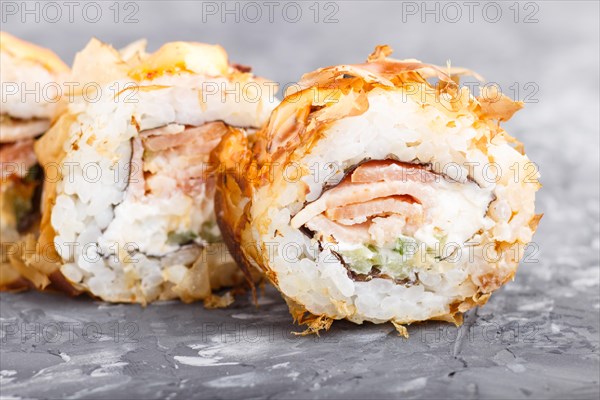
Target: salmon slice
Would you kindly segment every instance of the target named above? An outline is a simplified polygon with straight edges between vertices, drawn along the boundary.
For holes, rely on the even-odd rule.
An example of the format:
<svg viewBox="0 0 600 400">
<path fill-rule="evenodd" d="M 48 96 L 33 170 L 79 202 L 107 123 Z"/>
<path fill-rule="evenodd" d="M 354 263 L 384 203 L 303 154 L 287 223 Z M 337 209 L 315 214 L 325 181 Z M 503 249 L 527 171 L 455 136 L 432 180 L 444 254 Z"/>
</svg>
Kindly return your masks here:
<svg viewBox="0 0 600 400">
<path fill-rule="evenodd" d="M 388 182 L 384 181 L 368 183 L 353 183 L 346 181 L 341 183 L 336 187 L 327 191 L 318 199 L 306 206 L 292 218 L 291 223 L 292 227 L 297 228 L 301 227 L 310 219 L 328 210 L 351 204 L 363 203 L 374 199 L 400 195 L 408 195 L 416 199 L 422 204 L 425 210 L 435 200 L 435 189 L 429 185 L 424 185 L 419 182 L 411 181 L 394 181 Z"/>
<path fill-rule="evenodd" d="M 175 135 L 180 133 L 185 130 L 185 125 L 173 123 L 167 125 L 156 128 L 144 130 L 140 131 L 140 136 L 144 138 L 155 136 L 170 135 Z"/>
<path fill-rule="evenodd" d="M 227 126 L 221 121 L 215 121 L 196 127 L 187 127 L 183 125 L 173 124 L 145 131 L 140 132 L 144 149 L 151 153 L 145 153 L 143 170 L 146 174 L 146 191 L 156 193 L 166 193 L 175 188 L 191 196 L 197 195 L 203 191 L 213 191 L 214 182 L 208 171 L 209 154 L 218 144 L 223 136 L 228 130 Z"/>
<path fill-rule="evenodd" d="M 304 225 L 322 237 L 331 238 L 339 243 L 373 243 L 381 245 L 404 234 L 413 234 L 425 220 L 424 212 L 435 203 L 435 183 L 440 177 L 421 166 L 386 160 L 382 161 L 370 161 L 359 166 L 337 186 L 323 193 L 320 198 L 306 206 L 292 218 L 291 225 L 296 228 Z"/>
<path fill-rule="evenodd" d="M 219 142 L 222 136 L 227 132 L 227 128 L 223 122 L 217 121 L 204 124 L 198 127 L 185 128 L 181 125 L 171 125 L 142 132 L 141 136 L 143 136 L 144 148 L 150 151 L 157 152 L 184 146 L 194 150 L 194 152 L 206 154 L 213 150 Z"/>
<path fill-rule="evenodd" d="M 409 181 L 424 183 L 431 183 L 442 178 L 428 170 L 424 166 L 412 164 L 402 163 L 389 160 L 382 160 L 380 161 L 370 161 L 361 165 L 354 170 L 351 175 L 351 182 L 356 183 L 367 183 L 381 181 Z"/>
<path fill-rule="evenodd" d="M 2 179 L 5 179 L 12 175 L 25 176 L 27 172 L 37 161 L 34 150 L 34 143 L 33 139 L 26 139 L 13 143 L 0 145 L 0 155 L 1 173 Z"/>
<path fill-rule="evenodd" d="M 421 166 L 391 161 L 370 161 L 359 166 L 349 174 L 334 188 L 324 191 L 318 199 L 308 204 L 291 219 L 291 226 L 295 228 L 305 226 L 319 237 L 342 244 L 373 244 L 383 247 L 395 242 L 400 236 L 417 236 L 419 240 L 432 247 L 439 242 L 442 234 L 448 242 L 461 243 L 473 236 L 482 225 L 491 197 L 490 192 L 482 189 L 476 183 L 470 182 L 461 183 L 432 172 Z"/>
<path fill-rule="evenodd" d="M 319 239 L 329 241 L 351 243 L 365 243 L 370 241 L 369 227 L 368 223 L 351 225 L 352 226 L 342 225 L 330 220 L 326 217 L 322 215 L 318 215 L 307 222 L 306 227 L 312 231 L 316 232 L 320 235 Z"/>
<path fill-rule="evenodd" d="M 397 195 L 384 198 L 378 198 L 361 203 L 355 203 L 329 209 L 325 211 L 325 216 L 330 219 L 345 225 L 349 225 L 366 222 L 369 218 L 374 217 L 388 216 L 394 214 L 399 214 L 411 219 L 417 219 L 422 215 L 423 209 L 421 205 L 414 200 L 411 196 L 403 195 Z"/>
</svg>

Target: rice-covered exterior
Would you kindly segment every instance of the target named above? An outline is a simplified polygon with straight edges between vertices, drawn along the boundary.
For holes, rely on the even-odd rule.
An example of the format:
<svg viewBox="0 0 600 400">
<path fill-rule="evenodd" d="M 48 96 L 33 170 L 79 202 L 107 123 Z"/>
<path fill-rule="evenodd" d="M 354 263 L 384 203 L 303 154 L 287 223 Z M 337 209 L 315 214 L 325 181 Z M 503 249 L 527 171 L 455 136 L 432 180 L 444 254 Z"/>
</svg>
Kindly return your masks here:
<svg viewBox="0 0 600 400">
<path fill-rule="evenodd" d="M 290 89 L 263 129 L 251 139 L 233 131 L 221 141 L 217 156 L 225 172 L 219 180 L 216 199 L 217 217 L 228 244 L 245 271 L 258 267 L 283 294 L 295 319 L 308 325 L 310 333 L 330 326 L 333 320 L 392 322 L 402 334 L 406 334 L 405 324 L 432 319 L 461 323 L 462 312 L 486 302 L 491 293 L 513 277 L 526 245 L 531 240 L 540 217 L 534 213 L 534 198 L 539 187 L 537 170 L 524 153 L 521 145 L 499 126 L 523 106 L 485 85 L 479 98 L 458 85 L 458 76 L 471 72 L 456 68 L 440 68 L 413 60 L 395 60 L 388 57 L 392 49 L 380 45 L 364 64 L 327 67 L 305 75 L 296 87 Z"/>
<path fill-rule="evenodd" d="M 49 50 L 21 40 L 5 32 L 0 32 L 0 80 L 3 92 L 0 116 L 0 143 L 11 143 L 22 139 L 33 138 L 41 134 L 47 130 L 62 104 L 60 100 L 62 92 L 62 85 L 69 69 L 56 54 Z"/>
<path fill-rule="evenodd" d="M 19 39 L 5 32 L 0 32 L 0 82 L 2 93 L 2 101 L 0 107 L 0 241 L 2 247 L 0 261 L 0 290 L 19 290 L 34 285 L 49 283 L 47 276 L 39 276 L 33 271 L 27 269 L 18 261 L 19 248 L 24 245 L 27 235 L 35 235 L 39 224 L 41 187 L 43 177 L 34 152 L 34 139 L 46 131 L 62 108 L 61 98 L 62 90 L 62 82 L 68 72 L 68 67 L 51 51 Z"/>
<path fill-rule="evenodd" d="M 242 279 L 235 265 L 219 245 L 220 234 L 213 213 L 214 181 L 208 155 L 227 131 L 238 131 L 247 134 L 261 125 L 276 104 L 270 83 L 249 73 L 247 69 L 230 64 L 223 48 L 216 45 L 186 42 L 167 43 L 153 53 L 145 53 L 145 42 L 137 42 L 118 52 L 111 47 L 94 39 L 76 57 L 71 78 L 81 89 L 69 104 L 68 110 L 44 137 L 36 143 L 36 151 L 48 177 L 44 188 L 41 236 L 34 256 L 24 256 L 24 262 L 31 268 L 49 273 L 59 271 L 75 290 L 85 291 L 106 301 L 147 303 L 159 299 L 206 300 L 216 306 L 210 290 L 240 283 Z"/>
</svg>

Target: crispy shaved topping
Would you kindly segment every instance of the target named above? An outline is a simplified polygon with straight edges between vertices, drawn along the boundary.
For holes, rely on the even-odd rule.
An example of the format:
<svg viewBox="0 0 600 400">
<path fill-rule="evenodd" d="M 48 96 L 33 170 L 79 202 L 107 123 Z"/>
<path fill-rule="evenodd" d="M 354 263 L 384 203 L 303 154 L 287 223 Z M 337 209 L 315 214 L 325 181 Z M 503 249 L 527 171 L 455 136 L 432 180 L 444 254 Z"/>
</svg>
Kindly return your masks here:
<svg viewBox="0 0 600 400">
<path fill-rule="evenodd" d="M 129 76 L 137 80 L 153 79 L 164 74 L 171 74 L 181 72 L 190 72 L 200 74 L 205 74 L 211 76 L 220 76 L 227 75 L 229 70 L 227 55 L 224 49 L 220 46 L 201 43 L 181 42 L 172 42 L 164 45 L 157 51 L 142 61 L 143 62 L 129 72 Z"/>
<path fill-rule="evenodd" d="M 25 60 L 37 63 L 43 66 L 49 71 L 56 73 L 67 72 L 69 68 L 55 53 L 50 50 L 22 40 L 6 32 L 0 32 L 0 51 L 13 55 L 16 59 Z"/>
</svg>

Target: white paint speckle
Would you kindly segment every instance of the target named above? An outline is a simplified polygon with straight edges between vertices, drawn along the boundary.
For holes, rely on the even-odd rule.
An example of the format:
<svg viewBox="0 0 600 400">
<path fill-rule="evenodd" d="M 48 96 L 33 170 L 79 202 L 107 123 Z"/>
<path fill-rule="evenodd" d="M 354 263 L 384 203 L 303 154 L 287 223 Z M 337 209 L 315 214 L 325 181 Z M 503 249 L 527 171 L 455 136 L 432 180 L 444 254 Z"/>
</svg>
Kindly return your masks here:
<svg viewBox="0 0 600 400">
<path fill-rule="evenodd" d="M 285 363 L 281 363 L 273 365 L 271 368 L 274 369 L 286 368 L 289 367 L 290 362 L 283 362 Z"/>
<path fill-rule="evenodd" d="M 257 300 L 258 305 L 269 305 L 275 303 L 275 301 L 273 298 L 265 296 L 259 296 L 258 301 Z"/>
<path fill-rule="evenodd" d="M 425 377 L 422 377 L 411 380 L 410 380 L 401 384 L 396 387 L 396 390 L 402 392 L 414 391 L 419 390 L 425 388 L 427 382 L 427 378 Z"/>
<path fill-rule="evenodd" d="M 260 380 L 255 372 L 246 373 L 219 378 L 208 382 L 204 385 L 215 388 L 230 388 L 234 387 L 238 388 L 243 387 L 254 387 L 256 384 Z"/>
<path fill-rule="evenodd" d="M 293 379 L 291 380 L 296 380 L 300 374 L 300 373 L 296 371 L 292 371 L 285 376 Z"/>
<path fill-rule="evenodd" d="M 235 313 L 237 314 L 232 314 L 231 318 L 243 320 L 255 319 L 257 316 L 253 314 L 243 313 Z"/>
<path fill-rule="evenodd" d="M 573 275 L 572 285 L 575 289 L 584 290 L 584 289 L 598 286 L 600 283 L 600 266 L 594 266 L 583 270 L 574 272 Z"/>
<path fill-rule="evenodd" d="M 240 363 L 234 362 L 219 362 L 219 360 L 215 358 L 211 358 L 190 356 L 175 356 L 174 359 L 178 362 L 186 365 L 199 367 L 212 366 L 234 365 L 238 365 Z"/>
<path fill-rule="evenodd" d="M 13 370 L 0 370 L 0 383 L 5 384 L 9 383 L 16 379 L 15 375 L 17 374 L 17 371 Z"/>
<path fill-rule="evenodd" d="M 100 377 L 109 376 L 121 373 L 123 367 L 129 364 L 126 362 L 118 362 L 114 363 L 108 364 L 103 365 L 99 368 L 96 369 L 91 372 L 90 376 L 95 377 Z"/>
<path fill-rule="evenodd" d="M 513 372 L 516 373 L 521 373 L 526 371 L 526 367 L 524 365 L 516 363 L 512 363 L 514 364 L 507 364 L 507 368 Z"/>
<path fill-rule="evenodd" d="M 550 299 L 545 299 L 535 302 L 526 303 L 519 305 L 518 309 L 521 311 L 551 311 L 554 306 L 554 300 Z"/>
</svg>

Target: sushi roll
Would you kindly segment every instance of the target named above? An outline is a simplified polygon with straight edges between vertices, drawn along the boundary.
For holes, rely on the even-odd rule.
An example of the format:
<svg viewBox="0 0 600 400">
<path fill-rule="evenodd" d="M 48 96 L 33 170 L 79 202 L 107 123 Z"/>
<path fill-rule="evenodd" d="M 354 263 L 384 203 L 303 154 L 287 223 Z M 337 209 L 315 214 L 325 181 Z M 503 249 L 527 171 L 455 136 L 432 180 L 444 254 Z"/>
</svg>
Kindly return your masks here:
<svg viewBox="0 0 600 400">
<path fill-rule="evenodd" d="M 523 106 L 485 85 L 478 97 L 458 85 L 458 76 L 470 72 L 459 68 L 442 68 L 412 60 L 389 59 L 391 48 L 380 45 L 364 64 L 332 66 L 306 74 L 296 86 L 292 86 L 263 129 L 251 138 L 233 131 L 224 138 L 216 152 L 223 171 L 217 185 L 216 207 L 219 224 L 231 251 L 246 272 L 258 268 L 283 295 L 295 320 L 307 326 L 306 334 L 329 328 L 334 320 L 346 319 L 358 324 L 392 322 L 400 334 L 407 336 L 406 324 L 428 320 L 443 320 L 461 324 L 462 313 L 486 302 L 492 293 L 513 278 L 526 244 L 530 242 L 540 218 L 534 211 L 535 194 L 539 187 L 537 170 L 518 142 L 499 126 Z"/>
<path fill-rule="evenodd" d="M 72 287 L 106 301 L 148 303 L 155 300 L 178 299 L 188 302 L 203 299 L 214 306 L 230 302 L 230 297 L 221 297 L 221 304 L 211 294 L 212 290 L 244 281 L 222 245 L 213 210 L 215 183 L 208 156 L 224 134 L 232 130 L 250 134 L 265 121 L 276 103 L 271 83 L 251 74 L 248 68 L 230 63 L 222 46 L 188 42 L 167 43 L 153 53 L 146 53 L 144 42 L 137 42 L 120 51 L 94 39 L 74 59 L 71 80 L 77 84 L 67 110 L 48 133 L 34 147 L 47 176 L 42 200 L 43 208 L 40 237 L 34 256 L 25 256 L 25 263 L 33 268 L 59 271 Z"/>
<path fill-rule="evenodd" d="M 47 276 L 22 267 L 21 263 L 15 258 L 27 235 L 34 235 L 39 225 L 41 188 L 43 175 L 34 152 L 34 139 L 48 130 L 52 122 L 63 107 L 61 100 L 62 89 L 60 84 L 68 72 L 68 68 L 59 57 L 49 50 L 21 40 L 5 32 L 0 32 L 0 81 L 2 93 L 0 116 L 0 236 L 1 242 L 0 273 L 0 290 L 14 290 L 26 288 L 31 285 L 44 286 L 49 283 Z"/>
</svg>

